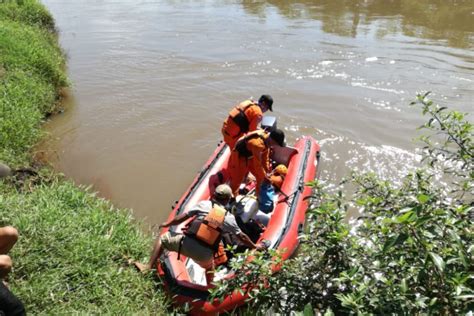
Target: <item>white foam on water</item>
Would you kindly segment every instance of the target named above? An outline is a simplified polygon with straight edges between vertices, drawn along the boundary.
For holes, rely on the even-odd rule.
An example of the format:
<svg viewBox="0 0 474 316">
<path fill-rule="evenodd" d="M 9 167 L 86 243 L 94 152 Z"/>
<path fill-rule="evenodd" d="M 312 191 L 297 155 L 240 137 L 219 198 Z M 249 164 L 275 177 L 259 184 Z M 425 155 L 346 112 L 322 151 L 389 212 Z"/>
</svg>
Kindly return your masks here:
<svg viewBox="0 0 474 316">
<path fill-rule="evenodd" d="M 403 90 L 399 90 L 386 88 L 373 86 L 367 85 L 367 83 L 363 82 L 351 82 L 351 85 L 354 87 L 359 87 L 367 89 L 374 90 L 382 91 L 396 94 L 398 95 L 405 94 L 405 91 Z"/>
<path fill-rule="evenodd" d="M 299 131 L 299 126 L 297 125 L 291 125 L 286 128 L 284 128 L 290 131 L 295 132 Z"/>
<path fill-rule="evenodd" d="M 334 63 L 333 61 L 325 60 L 326 61 L 321 61 L 319 64 L 323 66 L 327 66 L 332 64 Z"/>
<path fill-rule="evenodd" d="M 471 79 L 466 78 L 457 76 L 450 76 L 450 78 L 455 79 L 462 81 L 473 82 L 473 80 Z"/>
<path fill-rule="evenodd" d="M 378 60 L 378 58 L 374 56 L 375 57 L 369 57 L 364 60 L 367 62 L 373 62 Z"/>
</svg>

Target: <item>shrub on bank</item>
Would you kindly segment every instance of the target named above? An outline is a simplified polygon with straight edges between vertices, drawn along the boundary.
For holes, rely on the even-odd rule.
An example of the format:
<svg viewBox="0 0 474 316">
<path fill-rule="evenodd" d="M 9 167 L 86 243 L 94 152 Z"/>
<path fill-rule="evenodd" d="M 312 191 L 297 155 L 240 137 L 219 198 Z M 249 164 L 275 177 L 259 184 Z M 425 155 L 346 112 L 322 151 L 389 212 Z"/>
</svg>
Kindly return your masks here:
<svg viewBox="0 0 474 316">
<path fill-rule="evenodd" d="M 442 315 L 463 315 L 474 312 L 474 242 L 474 157 L 473 126 L 462 113 L 439 107 L 422 95 L 417 98 L 429 120 L 422 128 L 431 132 L 420 139 L 426 144 L 422 149 L 422 168 L 406 176 L 401 187 L 370 174 L 354 174 L 344 183 L 357 190 L 352 196 L 346 197 L 344 186 L 335 194 L 324 193 L 324 187 L 317 182 L 310 184 L 316 187 L 316 207 L 309 210 L 309 231 L 296 258 L 285 263 L 280 273 L 267 280 L 269 263 L 251 266 L 251 273 L 238 274 L 239 280 L 232 280 L 231 288 L 238 288 L 244 283 L 258 284 L 248 293 L 254 298 L 250 310 L 265 313 L 268 309 L 286 315 L 296 311 L 304 311 L 304 315 L 313 315 L 314 309 L 324 314 L 399 315 L 425 314 Z M 361 215 L 354 226 L 349 226 L 344 219 L 349 208 L 358 208 Z M 259 268 L 263 278 L 255 281 Z M 230 287 L 225 279 L 221 287 Z M 258 259 L 266 254 L 257 254 Z"/>
</svg>

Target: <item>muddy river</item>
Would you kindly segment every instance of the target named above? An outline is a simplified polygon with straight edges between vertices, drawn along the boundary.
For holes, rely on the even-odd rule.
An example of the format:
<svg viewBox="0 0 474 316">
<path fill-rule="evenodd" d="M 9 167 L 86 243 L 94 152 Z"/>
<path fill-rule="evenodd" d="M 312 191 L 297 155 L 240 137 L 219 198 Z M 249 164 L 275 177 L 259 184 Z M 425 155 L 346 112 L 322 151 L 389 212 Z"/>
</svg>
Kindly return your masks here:
<svg viewBox="0 0 474 316">
<path fill-rule="evenodd" d="M 68 71 L 72 86 L 70 95 L 65 103 L 65 112 L 54 117 L 45 127 L 50 135 L 39 150 L 44 151 L 55 168 L 79 184 L 89 185 L 118 206 L 133 209 L 135 216 L 151 226 L 167 218 L 172 203 L 181 196 L 219 142 L 222 121 L 235 103 L 250 97 L 258 98 L 262 94 L 271 94 L 275 100 L 274 112 L 290 143 L 302 135 L 312 135 L 322 146 L 321 179 L 335 184 L 352 169 L 372 171 L 389 180 L 396 181 L 416 164 L 417 154 L 412 139 L 417 135 L 416 128 L 425 121 L 419 109 L 408 106 L 418 91 L 433 91 L 432 97 L 436 102 L 464 112 L 474 113 L 474 1 L 399 0 L 331 1 L 255 1 L 217 0 L 195 1 L 147 0 L 85 1 L 43 0 L 56 20 L 62 46 L 68 57 Z"/>
</svg>

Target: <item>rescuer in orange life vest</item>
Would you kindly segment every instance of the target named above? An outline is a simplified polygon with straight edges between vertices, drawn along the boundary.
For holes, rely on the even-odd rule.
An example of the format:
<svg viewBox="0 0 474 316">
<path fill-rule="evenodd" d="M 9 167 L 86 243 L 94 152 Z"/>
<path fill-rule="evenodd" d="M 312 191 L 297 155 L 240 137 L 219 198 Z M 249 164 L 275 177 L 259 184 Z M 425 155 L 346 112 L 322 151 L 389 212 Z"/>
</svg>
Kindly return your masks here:
<svg viewBox="0 0 474 316">
<path fill-rule="evenodd" d="M 187 257 L 191 258 L 198 264 L 206 270 L 206 276 L 207 284 L 211 283 L 213 279 L 214 261 L 213 255 L 217 250 L 223 234 L 230 234 L 237 237 L 245 245 L 251 249 L 255 249 L 259 250 L 266 247 L 261 244 L 255 245 L 245 233 L 241 231 L 233 214 L 224 208 L 230 201 L 233 196 L 230 187 L 224 183 L 216 188 L 211 200 L 202 201 L 186 213 L 180 214 L 168 221 L 163 223 L 158 227 L 162 228 L 180 224 L 190 218 L 193 218 L 183 231 L 183 233 L 174 233 L 169 231 L 157 238 L 148 264 L 146 265 L 135 261 L 135 266 L 141 271 L 146 271 L 152 269 L 161 255 L 162 249 L 177 252 Z"/>
<path fill-rule="evenodd" d="M 259 194 L 261 185 L 265 179 L 270 180 L 272 168 L 270 160 L 270 148 L 276 145 L 283 146 L 285 137 L 284 132 L 276 128 L 274 131 L 270 132 L 259 130 L 249 133 L 241 137 L 237 142 L 231 153 L 229 160 L 228 170 L 230 178 L 230 186 L 233 192 L 237 195 L 239 187 L 246 175 L 249 171 L 256 177 L 256 193 Z"/>
<path fill-rule="evenodd" d="M 259 98 L 258 103 L 253 100 L 247 100 L 242 102 L 233 108 L 224 122 L 221 130 L 225 143 L 232 149 L 239 138 L 243 136 L 246 133 L 254 131 L 258 128 L 258 125 L 262 119 L 263 113 L 269 110 L 272 111 L 273 100 L 270 95 L 263 95 Z"/>
</svg>

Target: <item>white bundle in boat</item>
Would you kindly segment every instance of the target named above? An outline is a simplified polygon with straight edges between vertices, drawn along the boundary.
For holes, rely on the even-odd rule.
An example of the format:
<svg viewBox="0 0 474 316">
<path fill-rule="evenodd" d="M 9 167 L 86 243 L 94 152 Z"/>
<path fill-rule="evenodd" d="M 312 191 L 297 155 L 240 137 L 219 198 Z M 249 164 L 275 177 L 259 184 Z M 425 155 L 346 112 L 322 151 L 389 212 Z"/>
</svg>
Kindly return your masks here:
<svg viewBox="0 0 474 316">
<path fill-rule="evenodd" d="M 266 214 L 260 211 L 259 211 L 257 198 L 252 195 L 246 195 L 244 196 L 238 196 L 236 199 L 236 203 L 234 211 L 234 215 L 239 216 L 244 223 L 248 223 L 252 219 L 257 221 L 266 226 L 268 224 L 271 214 Z"/>
</svg>

